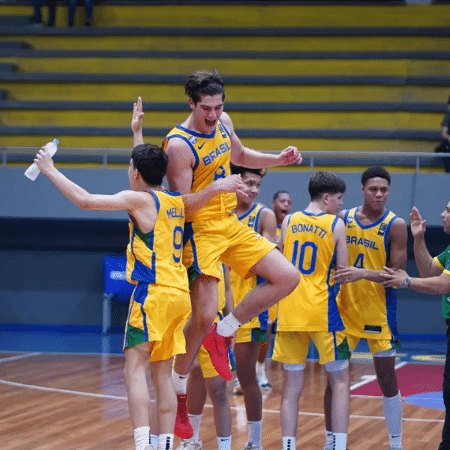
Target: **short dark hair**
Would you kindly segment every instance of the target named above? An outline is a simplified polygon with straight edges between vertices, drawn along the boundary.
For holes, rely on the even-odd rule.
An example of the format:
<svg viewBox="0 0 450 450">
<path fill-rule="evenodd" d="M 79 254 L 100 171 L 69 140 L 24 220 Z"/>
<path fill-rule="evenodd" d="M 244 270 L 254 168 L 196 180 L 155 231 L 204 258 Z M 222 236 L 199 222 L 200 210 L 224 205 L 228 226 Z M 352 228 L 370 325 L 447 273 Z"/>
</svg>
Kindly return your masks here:
<svg viewBox="0 0 450 450">
<path fill-rule="evenodd" d="M 213 96 L 217 94 L 222 94 L 222 100 L 225 100 L 225 88 L 220 73 L 215 69 L 213 72 L 205 71 L 204 70 L 194 71 L 188 78 L 185 83 L 185 91 L 186 95 L 193 100 L 194 104 L 196 104 L 206 95 Z"/>
<path fill-rule="evenodd" d="M 240 166 L 235 165 L 231 163 L 230 164 L 230 169 L 232 174 L 240 174 L 242 175 L 247 172 L 252 173 L 258 175 L 262 178 L 266 173 L 266 169 L 264 168 L 248 168 Z"/>
<path fill-rule="evenodd" d="M 276 192 L 275 192 L 273 196 L 272 201 L 274 201 L 282 194 L 288 194 L 290 197 L 291 195 L 288 191 L 284 190 L 280 190 Z"/>
<path fill-rule="evenodd" d="M 391 178 L 389 173 L 385 168 L 378 166 L 373 166 L 375 167 L 370 167 L 363 172 L 361 176 L 361 182 L 363 186 L 365 186 L 368 180 L 372 178 L 382 178 L 387 179 L 389 186 L 391 182 Z"/>
<path fill-rule="evenodd" d="M 320 171 L 313 174 L 310 178 L 308 187 L 308 191 L 310 195 L 312 201 L 319 200 L 323 194 L 328 193 L 328 194 L 345 193 L 346 189 L 346 185 L 344 181 L 339 177 L 330 172 Z"/>
<path fill-rule="evenodd" d="M 164 152 L 162 148 L 152 144 L 142 144 L 135 147 L 132 152 L 131 159 L 132 159 L 134 168 L 138 170 L 145 182 L 152 186 L 160 186 L 166 173 L 168 164 L 168 155 Z"/>
</svg>

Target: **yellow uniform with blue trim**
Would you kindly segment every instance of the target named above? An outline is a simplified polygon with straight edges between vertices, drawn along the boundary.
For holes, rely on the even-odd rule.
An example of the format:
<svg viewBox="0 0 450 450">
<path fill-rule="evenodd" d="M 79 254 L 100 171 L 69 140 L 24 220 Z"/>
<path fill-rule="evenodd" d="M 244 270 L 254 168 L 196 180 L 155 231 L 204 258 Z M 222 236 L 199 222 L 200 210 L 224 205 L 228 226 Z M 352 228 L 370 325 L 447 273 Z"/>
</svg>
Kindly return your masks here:
<svg viewBox="0 0 450 450">
<path fill-rule="evenodd" d="M 127 280 L 136 285 L 131 298 L 125 333 L 124 349 L 146 342 L 151 342 L 151 361 L 165 360 L 176 354 L 185 352 L 185 342 L 183 328 L 191 311 L 187 273 L 182 261 L 183 230 L 185 219 L 183 199 L 180 194 L 148 190 L 149 194 L 153 196 L 156 204 L 157 216 L 153 231 L 144 234 L 131 218 L 129 225 L 130 233 L 130 241 L 127 248 Z"/>
<path fill-rule="evenodd" d="M 291 294 L 281 300 L 278 304 L 277 331 L 275 341 L 273 359 L 286 363 L 304 363 L 308 352 L 309 342 L 313 341 L 319 352 L 321 365 L 336 360 L 349 359 L 349 352 L 344 332 L 344 326 L 338 310 L 336 297 L 339 286 L 335 285 L 332 278 L 336 264 L 335 244 L 333 236 L 333 231 L 339 219 L 334 215 L 323 213 L 316 214 L 305 211 L 299 211 L 288 216 L 288 220 L 283 252 L 286 257 L 298 270 L 300 274 L 300 282 Z"/>
<path fill-rule="evenodd" d="M 339 306 L 346 329 L 347 335 L 370 340 L 395 340 L 397 336 L 396 310 L 397 302 L 397 288 L 384 288 L 381 284 L 365 280 L 359 281 L 342 285 L 339 300 Z M 344 217 L 347 234 L 347 243 L 350 266 L 374 270 L 382 270 L 389 260 L 389 245 L 388 240 L 389 232 L 393 222 L 397 217 L 393 212 L 386 210 L 382 217 L 375 223 L 364 226 L 357 218 L 358 207 L 346 211 Z"/>
<path fill-rule="evenodd" d="M 257 316 L 251 319 L 251 321 L 244 324 L 237 330 L 235 343 L 243 342 L 264 341 L 268 339 L 266 334 L 268 322 L 268 310 L 262 312 Z M 258 284 L 265 280 L 255 275 L 247 279 L 243 279 L 234 271 L 230 269 L 230 281 L 235 307 L 239 304 L 248 292 L 254 288 Z M 263 205 L 254 203 L 249 210 L 238 218 L 241 223 L 257 232 L 261 213 L 265 208 Z"/>
<path fill-rule="evenodd" d="M 192 247 L 192 258 L 191 265 L 197 273 L 215 277 L 220 280 L 220 274 L 217 263 L 220 261 L 237 272 L 243 278 L 251 275 L 248 270 L 253 266 L 275 246 L 265 239 L 257 236 L 255 232 L 240 224 L 232 211 L 236 206 L 236 195 L 232 193 L 223 193 L 215 196 L 209 203 L 194 214 L 189 229 L 186 233 Z M 183 140 L 189 147 L 194 157 L 193 176 L 191 192 L 197 192 L 219 179 L 230 175 L 230 163 L 231 141 L 230 134 L 220 119 L 214 131 L 207 135 L 199 133 L 178 125 L 165 137 L 162 149 L 166 149 L 170 139 L 177 138 Z"/>
</svg>

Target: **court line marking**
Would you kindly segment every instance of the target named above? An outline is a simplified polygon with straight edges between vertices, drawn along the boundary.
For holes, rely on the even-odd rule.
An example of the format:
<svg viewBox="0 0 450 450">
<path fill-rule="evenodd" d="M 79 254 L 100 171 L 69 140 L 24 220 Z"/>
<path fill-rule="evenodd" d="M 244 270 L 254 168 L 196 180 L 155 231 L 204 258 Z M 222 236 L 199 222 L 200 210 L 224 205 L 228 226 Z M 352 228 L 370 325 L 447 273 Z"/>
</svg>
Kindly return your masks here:
<svg viewBox="0 0 450 450">
<path fill-rule="evenodd" d="M 111 395 L 90 393 L 79 391 L 45 387 L 14 382 L 0 379 L 0 384 L 8 385 L 21 388 L 38 390 L 43 391 L 85 396 L 89 397 L 107 399 L 128 401 L 128 398 L 124 396 L 117 396 Z M 402 421 L 412 422 L 439 423 L 443 423 L 445 420 L 435 419 L 430 419 L 408 418 L 403 417 Z M 385 420 L 385 416 L 372 416 L 350 415 L 350 418 L 364 419 Z M 299 411 L 300 416 L 324 417 L 324 413 L 316 413 Z M 262 413 L 275 414 L 280 414 L 280 410 L 273 410 L 263 409 Z M 231 410 L 245 410 L 245 406 L 230 406 Z M 212 404 L 205 404 L 205 407 L 212 408 Z M 153 398 L 150 402 L 154 402 Z"/>
<path fill-rule="evenodd" d="M 0 358 L 0 363 L 9 362 L 24 359 L 36 356 L 41 355 L 41 352 L 34 352 L 32 353 L 27 353 L 9 357 L 4 358 Z"/>
</svg>

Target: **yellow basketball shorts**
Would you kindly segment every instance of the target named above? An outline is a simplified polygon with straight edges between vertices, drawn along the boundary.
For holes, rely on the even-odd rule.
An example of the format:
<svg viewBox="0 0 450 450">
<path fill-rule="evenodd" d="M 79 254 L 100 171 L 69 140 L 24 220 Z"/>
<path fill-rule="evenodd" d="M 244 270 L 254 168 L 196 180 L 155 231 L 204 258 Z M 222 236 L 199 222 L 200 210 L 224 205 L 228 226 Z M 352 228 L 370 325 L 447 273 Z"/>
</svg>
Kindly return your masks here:
<svg viewBox="0 0 450 450">
<path fill-rule="evenodd" d="M 371 354 L 375 354 L 384 351 L 394 349 L 400 347 L 400 342 L 396 340 L 384 339 L 366 339 Z M 351 353 L 355 350 L 359 342 L 363 338 L 353 335 L 346 333 L 347 339 Z"/>
<path fill-rule="evenodd" d="M 149 342 L 150 362 L 166 360 L 177 354 L 185 353 L 185 339 L 183 331 L 184 326 L 191 312 L 190 297 L 188 292 L 177 288 L 146 283 L 138 283 L 135 288 L 131 297 L 127 321 L 125 328 L 124 350 L 145 342 Z"/>
<path fill-rule="evenodd" d="M 185 239 L 189 239 L 192 250 L 190 257 L 187 253 L 183 259 L 183 264 L 187 267 L 192 266 L 197 273 L 220 278 L 217 262 L 221 261 L 236 272 L 242 279 L 253 275 L 249 270 L 276 246 L 253 230 L 239 222 L 235 214 L 218 218 L 198 223 L 194 222 L 187 229 L 192 228 L 191 232 L 186 231 Z"/>
<path fill-rule="evenodd" d="M 242 327 L 237 330 L 235 340 L 236 344 L 240 343 L 259 342 L 263 342 L 267 341 L 267 331 L 260 328 L 244 328 Z"/>
<path fill-rule="evenodd" d="M 325 364 L 332 361 L 345 360 L 350 358 L 350 351 L 344 331 L 334 331 L 336 332 L 322 331 L 309 332 L 303 331 L 277 331 L 275 341 L 272 359 L 281 362 L 291 364 L 302 364 L 306 363 L 310 342 L 313 342 L 319 354 L 319 364 Z"/>
</svg>

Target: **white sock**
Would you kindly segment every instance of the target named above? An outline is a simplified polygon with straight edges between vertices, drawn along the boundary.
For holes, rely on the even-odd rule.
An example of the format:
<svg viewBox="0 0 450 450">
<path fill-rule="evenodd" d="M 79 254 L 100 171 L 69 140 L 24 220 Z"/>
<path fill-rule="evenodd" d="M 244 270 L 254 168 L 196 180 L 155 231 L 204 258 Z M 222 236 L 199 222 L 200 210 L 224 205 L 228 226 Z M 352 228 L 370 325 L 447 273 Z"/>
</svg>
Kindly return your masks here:
<svg viewBox="0 0 450 450">
<path fill-rule="evenodd" d="M 231 450 L 231 436 L 227 437 L 217 437 L 218 446 L 218 450 Z"/>
<path fill-rule="evenodd" d="M 172 377 L 175 391 L 177 395 L 183 395 L 187 393 L 187 381 L 188 375 L 183 375 L 176 373 L 173 369 L 172 373 Z"/>
<path fill-rule="evenodd" d="M 248 442 L 252 442 L 252 443 L 257 445 L 260 449 L 261 445 L 262 429 L 262 420 L 258 421 L 249 421 L 247 422 L 248 430 Z"/>
<path fill-rule="evenodd" d="M 326 443 L 327 445 L 335 443 L 334 442 L 334 436 L 332 431 L 325 430 Z"/>
<path fill-rule="evenodd" d="M 150 427 L 148 426 L 144 426 L 133 429 L 133 432 L 135 444 L 135 450 L 144 450 L 145 446 L 149 444 L 150 434 Z"/>
<path fill-rule="evenodd" d="M 383 408 L 389 435 L 390 446 L 393 448 L 402 448 L 402 400 L 400 392 L 396 396 L 392 397 L 383 397 Z"/>
<path fill-rule="evenodd" d="M 334 450 L 346 450 L 347 438 L 347 433 L 333 433 L 334 439 Z"/>
<path fill-rule="evenodd" d="M 172 450 L 173 448 L 174 434 L 160 434 L 159 437 L 158 450 Z"/>
<path fill-rule="evenodd" d="M 202 419 L 202 414 L 198 415 L 195 415 L 189 414 L 189 418 L 191 425 L 193 429 L 193 437 L 190 439 L 195 442 L 199 442 L 200 441 L 199 436 L 200 427 Z"/>
<path fill-rule="evenodd" d="M 295 450 L 296 448 L 296 438 L 294 437 L 282 437 L 282 440 L 283 450 Z"/>
<path fill-rule="evenodd" d="M 217 333 L 222 336 L 224 337 L 228 337 L 234 335 L 237 330 L 242 324 L 236 319 L 232 313 L 229 313 L 224 319 L 218 322 L 217 327 Z"/>
<path fill-rule="evenodd" d="M 258 379 L 266 377 L 265 376 L 265 363 L 262 363 L 258 361 L 256 363 L 256 374 Z"/>
<path fill-rule="evenodd" d="M 150 434 L 150 444 L 153 449 L 153 450 L 157 450 L 158 447 L 159 437 L 158 435 Z"/>
</svg>

